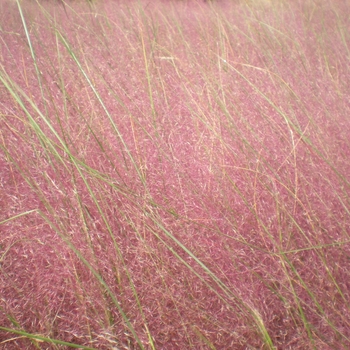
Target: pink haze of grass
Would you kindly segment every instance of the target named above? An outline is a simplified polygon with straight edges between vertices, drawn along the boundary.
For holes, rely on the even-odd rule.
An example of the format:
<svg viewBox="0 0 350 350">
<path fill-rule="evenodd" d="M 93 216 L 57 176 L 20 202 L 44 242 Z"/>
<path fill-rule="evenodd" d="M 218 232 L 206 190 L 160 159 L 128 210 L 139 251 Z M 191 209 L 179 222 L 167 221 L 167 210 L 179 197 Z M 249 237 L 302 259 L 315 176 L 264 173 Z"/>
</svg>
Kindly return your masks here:
<svg viewBox="0 0 350 350">
<path fill-rule="evenodd" d="M 0 175 L 0 327 L 0 349 L 65 349 L 69 347 L 19 335 L 9 329 L 98 349 L 349 349 L 350 345 L 350 254 L 349 243 L 350 221 L 350 118 L 350 37 L 350 8 L 346 1 L 269 1 L 224 1 L 210 2 L 183 1 L 99 2 L 93 5 L 83 2 L 67 2 L 65 7 L 54 2 L 22 2 L 22 11 L 35 58 L 33 58 L 18 7 L 14 2 L 1 2 Z"/>
</svg>

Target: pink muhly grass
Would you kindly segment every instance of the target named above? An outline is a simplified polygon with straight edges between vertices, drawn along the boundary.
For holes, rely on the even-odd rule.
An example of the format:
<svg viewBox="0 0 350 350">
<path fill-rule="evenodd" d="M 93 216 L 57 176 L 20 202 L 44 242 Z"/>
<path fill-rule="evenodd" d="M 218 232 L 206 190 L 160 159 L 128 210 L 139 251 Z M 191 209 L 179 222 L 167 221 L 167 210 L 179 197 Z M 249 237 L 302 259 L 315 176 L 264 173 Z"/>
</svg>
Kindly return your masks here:
<svg viewBox="0 0 350 350">
<path fill-rule="evenodd" d="M 73 3 L 35 2 L 16 5 L 9 1 L 1 19 L 2 26 L 0 145 L 0 291 L 0 345 L 5 349 L 61 349 L 70 347 L 100 349 L 346 349 L 350 346 L 349 295 L 349 175 L 349 68 L 348 7 L 342 2 L 269 1 L 189 1 L 121 2 Z"/>
</svg>

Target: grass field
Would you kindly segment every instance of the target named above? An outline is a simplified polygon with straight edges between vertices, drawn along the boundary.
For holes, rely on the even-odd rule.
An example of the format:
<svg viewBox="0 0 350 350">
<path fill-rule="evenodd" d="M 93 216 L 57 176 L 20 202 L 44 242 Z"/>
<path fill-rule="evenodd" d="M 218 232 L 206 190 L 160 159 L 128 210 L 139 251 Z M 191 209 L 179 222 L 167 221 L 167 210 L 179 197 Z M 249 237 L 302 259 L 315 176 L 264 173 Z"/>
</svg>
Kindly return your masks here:
<svg viewBox="0 0 350 350">
<path fill-rule="evenodd" d="M 350 6 L 346 0 L 314 0 L 120 1 L 0 1 L 0 349 L 57 349 L 156 350 L 350 349 Z"/>
</svg>

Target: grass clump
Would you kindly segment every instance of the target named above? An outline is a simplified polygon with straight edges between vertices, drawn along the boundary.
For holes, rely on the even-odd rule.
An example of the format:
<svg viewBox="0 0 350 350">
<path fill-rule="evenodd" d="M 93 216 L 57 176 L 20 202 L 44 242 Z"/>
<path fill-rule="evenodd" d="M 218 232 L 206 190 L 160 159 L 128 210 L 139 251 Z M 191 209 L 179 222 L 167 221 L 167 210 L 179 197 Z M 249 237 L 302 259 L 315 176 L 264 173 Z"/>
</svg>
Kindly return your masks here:
<svg viewBox="0 0 350 350">
<path fill-rule="evenodd" d="M 0 343 L 3 349 L 315 349 L 345 349 L 349 347 L 350 184 L 349 103 L 349 10 L 345 2 L 309 1 L 158 1 L 148 2 L 70 2 L 1 2 L 0 135 L 0 290 Z"/>
</svg>

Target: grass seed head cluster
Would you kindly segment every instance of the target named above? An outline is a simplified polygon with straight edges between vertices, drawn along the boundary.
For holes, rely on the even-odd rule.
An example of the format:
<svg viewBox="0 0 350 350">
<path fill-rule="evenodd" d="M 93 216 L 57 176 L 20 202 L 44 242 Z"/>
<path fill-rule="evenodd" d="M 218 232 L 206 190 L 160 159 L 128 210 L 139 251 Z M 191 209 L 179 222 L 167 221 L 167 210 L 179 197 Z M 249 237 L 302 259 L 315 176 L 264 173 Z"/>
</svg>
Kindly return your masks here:
<svg viewBox="0 0 350 350">
<path fill-rule="evenodd" d="M 65 349 L 70 347 L 101 349 L 347 349 L 350 345 L 350 238 L 350 136 L 349 7 L 345 1 L 194 1 L 156 1 L 66 1 L 3 1 L 0 5 L 1 41 L 0 100 L 0 346 L 5 349 Z"/>
</svg>

